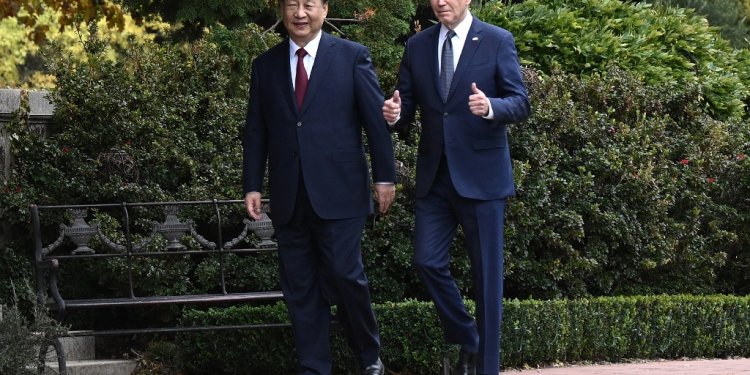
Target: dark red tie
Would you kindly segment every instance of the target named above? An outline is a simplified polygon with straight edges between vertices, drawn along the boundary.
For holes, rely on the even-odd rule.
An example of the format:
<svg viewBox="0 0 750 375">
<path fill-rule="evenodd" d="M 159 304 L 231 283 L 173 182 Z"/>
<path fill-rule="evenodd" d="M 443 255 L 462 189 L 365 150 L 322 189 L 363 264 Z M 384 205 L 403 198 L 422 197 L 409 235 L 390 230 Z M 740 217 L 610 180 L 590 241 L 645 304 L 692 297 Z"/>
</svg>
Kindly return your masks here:
<svg viewBox="0 0 750 375">
<path fill-rule="evenodd" d="M 303 48 L 299 48 L 296 52 L 297 58 L 296 72 L 295 87 L 295 95 L 298 107 L 301 108 L 307 87 L 308 83 L 308 76 L 303 63 L 304 57 L 307 53 Z"/>
</svg>

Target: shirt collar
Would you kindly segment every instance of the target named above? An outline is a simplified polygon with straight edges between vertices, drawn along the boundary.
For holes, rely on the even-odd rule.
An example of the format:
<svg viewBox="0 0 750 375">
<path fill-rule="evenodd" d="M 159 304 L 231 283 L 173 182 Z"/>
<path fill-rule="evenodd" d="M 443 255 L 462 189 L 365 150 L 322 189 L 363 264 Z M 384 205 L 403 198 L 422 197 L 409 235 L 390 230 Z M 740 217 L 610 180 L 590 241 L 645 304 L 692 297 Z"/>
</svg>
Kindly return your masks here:
<svg viewBox="0 0 750 375">
<path fill-rule="evenodd" d="M 322 35 L 322 31 L 319 31 L 318 33 L 304 48 L 307 54 L 314 59 L 317 53 L 320 42 Z M 289 40 L 290 52 L 290 57 L 295 56 L 296 52 L 300 47 L 290 38 Z"/>
<path fill-rule="evenodd" d="M 467 14 L 465 18 L 453 29 L 456 34 L 456 36 L 462 40 L 466 39 L 469 32 L 470 27 L 472 23 L 473 17 L 467 9 Z M 439 35 L 440 40 L 444 40 L 445 36 L 449 29 L 443 24 L 441 24 Z"/>
</svg>

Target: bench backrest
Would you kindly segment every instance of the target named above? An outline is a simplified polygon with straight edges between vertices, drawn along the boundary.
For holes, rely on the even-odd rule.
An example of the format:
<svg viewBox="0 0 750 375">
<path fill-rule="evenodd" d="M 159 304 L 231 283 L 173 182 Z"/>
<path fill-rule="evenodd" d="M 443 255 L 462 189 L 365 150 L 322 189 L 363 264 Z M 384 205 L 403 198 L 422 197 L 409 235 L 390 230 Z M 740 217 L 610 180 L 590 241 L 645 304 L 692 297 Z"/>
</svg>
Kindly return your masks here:
<svg viewBox="0 0 750 375">
<path fill-rule="evenodd" d="M 31 205 L 38 299 L 63 315 L 67 307 L 81 307 L 151 303 L 156 304 L 222 301 L 234 301 L 280 297 L 280 292 L 252 291 L 230 288 L 227 279 L 227 263 L 229 255 L 243 257 L 276 251 L 276 244 L 273 240 L 273 226 L 267 214 L 270 205 L 264 201 L 263 220 L 250 221 L 244 211 L 243 201 L 237 200 L 192 201 L 43 206 Z M 212 261 L 217 267 L 212 285 L 204 286 L 200 293 L 190 292 L 182 294 L 156 295 L 142 289 L 140 285 L 149 282 L 134 275 L 142 273 L 137 267 L 144 259 L 190 259 L 193 263 Z M 59 270 L 67 262 L 108 262 L 117 262 L 122 273 L 120 287 L 110 295 L 82 296 L 67 295 L 58 283 L 61 277 L 75 278 L 68 275 L 60 276 Z"/>
</svg>

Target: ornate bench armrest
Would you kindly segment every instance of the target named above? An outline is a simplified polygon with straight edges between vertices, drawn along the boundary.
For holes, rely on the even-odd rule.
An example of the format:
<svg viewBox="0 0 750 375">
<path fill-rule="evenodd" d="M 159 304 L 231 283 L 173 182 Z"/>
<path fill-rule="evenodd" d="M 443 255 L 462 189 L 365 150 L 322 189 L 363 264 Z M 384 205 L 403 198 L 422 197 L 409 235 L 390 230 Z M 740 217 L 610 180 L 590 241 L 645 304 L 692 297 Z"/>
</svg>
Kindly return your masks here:
<svg viewBox="0 0 750 375">
<path fill-rule="evenodd" d="M 48 258 L 40 261 L 36 261 L 35 265 L 37 269 L 38 297 L 39 304 L 46 304 L 46 292 L 48 291 L 53 301 L 59 320 L 61 320 L 65 313 L 66 304 L 60 293 L 58 286 L 58 277 L 59 263 L 58 259 L 52 258 Z M 47 271 L 47 278 L 48 282 L 44 282 L 44 272 Z"/>
</svg>

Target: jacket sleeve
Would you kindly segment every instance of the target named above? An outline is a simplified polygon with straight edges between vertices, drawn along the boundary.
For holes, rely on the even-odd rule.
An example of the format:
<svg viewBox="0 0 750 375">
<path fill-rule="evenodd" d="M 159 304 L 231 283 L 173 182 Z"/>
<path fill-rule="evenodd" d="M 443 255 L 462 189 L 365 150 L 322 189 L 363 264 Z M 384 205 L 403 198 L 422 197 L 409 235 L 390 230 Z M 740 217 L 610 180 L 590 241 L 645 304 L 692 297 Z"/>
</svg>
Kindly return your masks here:
<svg viewBox="0 0 750 375">
<path fill-rule="evenodd" d="M 396 182 L 395 163 L 392 139 L 382 115 L 382 109 L 384 98 L 379 86 L 378 80 L 367 48 L 362 47 L 355 60 L 354 77 L 356 101 L 359 115 L 367 137 L 370 153 L 373 179 L 377 182 Z"/>
<path fill-rule="evenodd" d="M 251 72 L 251 80 L 245 125 L 242 137 L 243 142 L 243 193 L 254 191 L 262 193 L 263 181 L 268 153 L 267 135 L 267 131 L 261 111 L 263 105 L 260 93 L 262 84 L 258 66 L 258 59 L 253 64 Z"/>
</svg>

